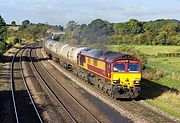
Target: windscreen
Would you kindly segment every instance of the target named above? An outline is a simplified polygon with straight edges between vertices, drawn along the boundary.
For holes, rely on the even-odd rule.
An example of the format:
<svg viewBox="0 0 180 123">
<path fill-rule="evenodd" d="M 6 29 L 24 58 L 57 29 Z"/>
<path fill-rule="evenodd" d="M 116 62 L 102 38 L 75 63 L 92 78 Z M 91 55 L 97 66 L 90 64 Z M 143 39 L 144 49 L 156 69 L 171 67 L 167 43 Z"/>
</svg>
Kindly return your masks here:
<svg viewBox="0 0 180 123">
<path fill-rule="evenodd" d="M 140 70 L 140 65 L 138 64 L 133 64 L 129 63 L 128 66 L 128 71 L 131 72 L 139 72 Z"/>
<path fill-rule="evenodd" d="M 114 70 L 113 68 L 114 72 L 125 72 L 125 64 L 123 63 L 114 63 Z"/>
</svg>

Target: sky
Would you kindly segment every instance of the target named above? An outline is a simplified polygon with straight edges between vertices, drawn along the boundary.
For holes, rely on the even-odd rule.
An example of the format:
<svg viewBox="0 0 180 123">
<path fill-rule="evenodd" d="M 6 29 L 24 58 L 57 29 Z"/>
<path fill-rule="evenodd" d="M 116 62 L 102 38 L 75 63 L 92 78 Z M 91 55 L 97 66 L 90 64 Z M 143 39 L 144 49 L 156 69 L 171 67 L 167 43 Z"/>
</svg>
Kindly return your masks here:
<svg viewBox="0 0 180 123">
<path fill-rule="evenodd" d="M 22 21 L 26 19 L 30 20 L 30 22 L 35 23 L 46 23 L 54 25 L 61 25 L 65 26 L 70 20 L 74 20 L 76 23 L 81 24 L 85 23 L 87 24 L 94 20 L 99 18 L 114 23 L 121 22 L 125 22 L 132 18 L 137 19 L 141 21 L 147 21 L 159 19 L 175 19 L 180 20 L 180 0 L 0 0 L 0 14 L 4 19 L 6 23 L 10 23 L 14 20 L 17 24 L 21 24 Z"/>
</svg>

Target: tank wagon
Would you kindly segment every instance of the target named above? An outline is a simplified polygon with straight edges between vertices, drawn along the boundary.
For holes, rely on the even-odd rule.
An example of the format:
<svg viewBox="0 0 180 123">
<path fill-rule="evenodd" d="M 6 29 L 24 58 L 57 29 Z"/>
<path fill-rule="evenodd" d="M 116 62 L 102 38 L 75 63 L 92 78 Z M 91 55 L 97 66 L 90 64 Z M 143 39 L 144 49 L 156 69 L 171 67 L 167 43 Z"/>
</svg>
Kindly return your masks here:
<svg viewBox="0 0 180 123">
<path fill-rule="evenodd" d="M 141 63 L 139 59 L 130 55 L 117 52 L 115 52 L 86 47 L 72 46 L 51 40 L 47 40 L 45 41 L 44 42 L 44 49 L 47 55 L 52 59 L 61 65 L 68 70 L 74 73 L 75 74 L 80 78 L 86 82 L 92 84 L 96 87 L 101 89 L 104 93 L 106 93 L 114 98 L 135 98 L 139 95 L 140 89 L 140 84 L 142 72 L 142 67 Z"/>
</svg>

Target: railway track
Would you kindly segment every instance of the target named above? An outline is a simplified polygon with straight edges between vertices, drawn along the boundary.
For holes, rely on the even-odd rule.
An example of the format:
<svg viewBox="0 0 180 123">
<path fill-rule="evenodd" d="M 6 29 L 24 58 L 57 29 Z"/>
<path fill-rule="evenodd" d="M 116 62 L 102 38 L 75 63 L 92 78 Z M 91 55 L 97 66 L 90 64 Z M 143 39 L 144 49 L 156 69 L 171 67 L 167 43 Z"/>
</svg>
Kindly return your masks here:
<svg viewBox="0 0 180 123">
<path fill-rule="evenodd" d="M 11 74 L 10 72 L 11 78 L 11 82 L 12 98 L 13 102 L 14 110 L 16 121 L 18 123 L 24 122 L 29 123 L 43 123 L 43 122 L 37 107 L 35 103 L 34 102 L 28 87 L 27 84 L 24 74 L 22 64 L 23 53 L 24 53 L 26 46 L 18 50 L 13 57 L 11 64 Z"/>
<path fill-rule="evenodd" d="M 133 116 L 129 116 L 130 119 L 132 119 L 136 120 L 138 116 L 141 119 L 145 119 L 142 121 L 153 122 L 151 123 L 158 122 L 169 122 L 176 123 L 176 120 L 173 119 L 168 117 L 169 116 L 162 115 L 162 114 L 147 107 L 143 105 L 138 101 L 132 100 L 123 100 L 125 101 L 119 100 L 114 100 L 110 97 L 106 95 L 97 88 L 93 88 L 95 87 L 87 84 L 86 84 L 81 80 L 71 73 L 69 71 L 65 70 L 59 70 L 64 74 L 65 72 L 65 76 L 66 76 L 71 79 L 71 80 L 80 82 L 84 85 L 89 86 L 87 87 L 96 92 L 102 96 L 98 96 L 98 98 L 102 98 L 102 100 L 109 100 L 108 104 L 109 103 L 110 104 L 122 113 L 123 111 L 120 109 L 126 110 L 129 112 L 124 111 L 126 112 L 124 114 L 128 116 L 128 114 L 135 115 Z"/>
<path fill-rule="evenodd" d="M 95 122 L 100 123 L 100 120 L 99 120 L 87 109 L 77 100 L 55 79 L 52 76 L 46 69 L 43 65 L 39 64 L 39 61 L 37 57 L 36 50 L 32 51 L 32 48 L 30 52 L 30 57 L 33 67 L 36 72 L 37 76 L 39 77 L 41 81 L 47 89 L 49 92 L 63 109 L 66 113 L 69 118 L 70 118 L 71 122 Z M 76 109 L 71 108 L 72 105 L 75 105 Z M 64 97 L 63 99 L 62 95 L 66 95 L 65 99 Z M 33 55 L 34 60 L 32 58 Z M 38 61 L 36 62 L 32 62 L 34 61 Z M 76 112 L 79 111 L 81 112 Z"/>
</svg>

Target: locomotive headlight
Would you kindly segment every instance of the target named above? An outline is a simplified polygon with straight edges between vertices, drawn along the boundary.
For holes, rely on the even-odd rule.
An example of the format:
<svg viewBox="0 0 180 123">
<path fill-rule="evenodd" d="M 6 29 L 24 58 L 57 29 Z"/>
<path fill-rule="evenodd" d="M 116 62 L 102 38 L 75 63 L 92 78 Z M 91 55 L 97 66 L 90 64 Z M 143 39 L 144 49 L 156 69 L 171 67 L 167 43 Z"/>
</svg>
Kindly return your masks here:
<svg viewBox="0 0 180 123">
<path fill-rule="evenodd" d="M 134 80 L 134 84 L 139 84 L 139 80 Z"/>
<path fill-rule="evenodd" d="M 116 84 L 120 83 L 120 79 L 118 80 L 114 80 L 113 83 Z"/>
</svg>

